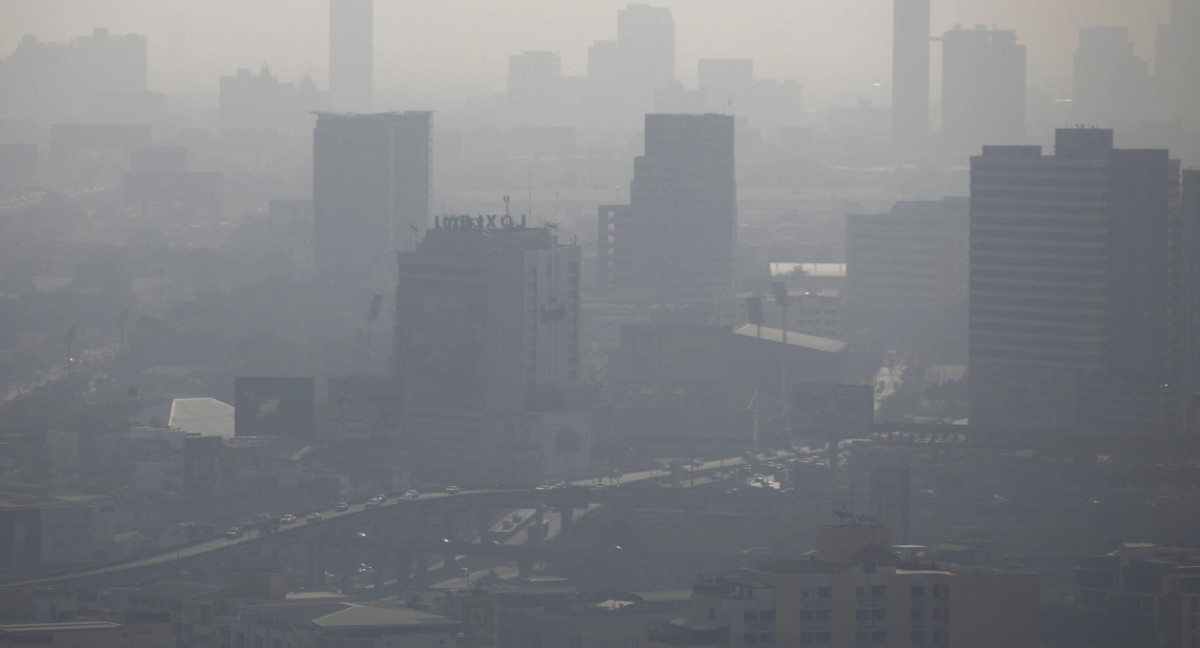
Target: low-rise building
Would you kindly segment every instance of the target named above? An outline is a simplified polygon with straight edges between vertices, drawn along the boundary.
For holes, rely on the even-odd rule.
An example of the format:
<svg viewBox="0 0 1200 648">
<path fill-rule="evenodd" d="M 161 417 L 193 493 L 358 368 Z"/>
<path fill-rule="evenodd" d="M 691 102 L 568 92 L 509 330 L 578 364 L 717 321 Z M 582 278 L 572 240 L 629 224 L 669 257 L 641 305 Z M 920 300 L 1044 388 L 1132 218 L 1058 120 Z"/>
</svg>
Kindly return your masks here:
<svg viewBox="0 0 1200 648">
<path fill-rule="evenodd" d="M 1098 624 L 1106 628 L 1106 636 L 1114 638 L 1114 646 L 1143 646 L 1149 648 L 1186 648 L 1200 643 L 1200 549 L 1190 548 L 1162 547 L 1149 543 L 1124 543 L 1108 555 L 1083 557 L 1075 572 L 1076 596 L 1079 607 L 1094 614 Z"/>
<path fill-rule="evenodd" d="M 888 529 L 878 525 L 849 524 L 823 527 L 819 532 L 817 553 L 812 559 L 761 564 L 731 576 L 703 579 L 695 585 L 688 615 L 652 631 L 649 646 L 696 645 L 750 647 L 785 646 L 828 648 L 847 646 L 964 647 L 979 648 L 1039 645 L 1039 576 L 1030 572 L 966 568 L 928 563 L 902 563 L 890 548 Z"/>
</svg>

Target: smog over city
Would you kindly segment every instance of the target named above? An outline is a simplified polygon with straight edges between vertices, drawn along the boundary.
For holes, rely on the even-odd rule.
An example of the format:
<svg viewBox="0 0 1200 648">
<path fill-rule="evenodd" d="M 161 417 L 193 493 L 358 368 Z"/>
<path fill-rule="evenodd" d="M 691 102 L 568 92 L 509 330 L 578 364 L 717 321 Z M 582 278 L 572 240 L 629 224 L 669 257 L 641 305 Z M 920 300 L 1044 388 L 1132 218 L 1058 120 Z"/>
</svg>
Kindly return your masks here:
<svg viewBox="0 0 1200 648">
<path fill-rule="evenodd" d="M 589 0 L 549 3 L 533 0 L 0 0 L 0 645 L 105 648 L 1190 648 L 1200 645 L 1200 0 Z"/>
</svg>

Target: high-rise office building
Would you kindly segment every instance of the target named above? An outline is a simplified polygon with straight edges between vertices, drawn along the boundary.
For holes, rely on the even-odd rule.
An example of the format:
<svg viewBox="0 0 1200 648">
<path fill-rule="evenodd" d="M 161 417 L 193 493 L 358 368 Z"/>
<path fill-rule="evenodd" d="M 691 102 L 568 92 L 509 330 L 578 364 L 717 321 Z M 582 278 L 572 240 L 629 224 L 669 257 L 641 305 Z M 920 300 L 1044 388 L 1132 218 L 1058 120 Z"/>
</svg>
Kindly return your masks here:
<svg viewBox="0 0 1200 648">
<path fill-rule="evenodd" d="M 1182 171 L 1181 213 L 1184 265 L 1183 286 L 1185 346 L 1187 350 L 1184 384 L 1187 401 L 1184 425 L 1190 431 L 1200 430 L 1200 170 L 1191 169 Z"/>
<path fill-rule="evenodd" d="M 1200 66 L 1195 62 L 1200 61 L 1200 38 L 1196 38 L 1200 30 L 1200 0 L 1173 0 L 1170 23 L 1159 27 L 1156 44 L 1155 63 L 1155 83 L 1164 118 L 1178 122 L 1193 130 L 1200 128 Z"/>
<path fill-rule="evenodd" d="M 391 280 L 391 253 L 409 248 L 411 242 L 429 225 L 430 205 L 432 112 L 411 112 L 352 115 L 319 112 L 314 133 L 313 182 L 315 270 L 318 276 L 340 285 L 359 286 Z"/>
<path fill-rule="evenodd" d="M 919 146 L 928 135 L 929 127 L 930 65 L 930 0 L 894 0 L 892 99 L 892 138 L 901 148 L 902 152 L 911 151 L 914 146 Z"/>
<path fill-rule="evenodd" d="M 971 160 L 969 373 L 971 424 L 1040 428 L 1071 428 L 1110 432 L 1172 429 L 1179 425 L 1184 333 L 1183 287 L 1185 263 L 1180 211 L 1180 165 L 1163 150 L 1115 150 L 1112 130 L 1064 129 L 1057 131 L 1055 155 L 1044 155 L 1040 146 L 989 146 Z"/>
<path fill-rule="evenodd" d="M 1146 116 L 1146 100 L 1149 90 L 1149 72 L 1147 62 L 1136 56 L 1126 27 L 1085 27 L 1080 30 L 1079 43 L 1074 59 L 1072 108 L 1077 122 L 1097 126 L 1110 126 L 1120 123 L 1130 123 Z"/>
<path fill-rule="evenodd" d="M 846 264 L 848 326 L 853 331 L 868 331 L 872 339 L 885 348 L 921 348 L 923 357 L 942 363 L 963 363 L 966 356 L 966 315 L 968 299 L 968 200 L 950 197 L 939 201 L 899 201 L 888 214 L 849 214 L 846 219 Z"/>
<path fill-rule="evenodd" d="M 368 112 L 372 110 L 373 98 L 373 14 L 374 0 L 329 0 L 330 20 L 329 57 L 330 87 L 333 109 L 342 112 Z"/>
<path fill-rule="evenodd" d="M 650 114 L 645 117 L 645 154 L 635 159 L 629 206 L 604 205 L 599 208 L 599 277 L 604 287 L 642 290 L 654 299 L 669 300 L 713 299 L 732 287 L 733 261 L 737 223 L 734 141 L 734 117 L 720 114 L 685 115 Z"/>
<path fill-rule="evenodd" d="M 1026 47 L 1017 42 L 1017 32 L 977 27 L 973 29 L 956 28 L 943 35 L 942 134 L 947 151 L 957 153 L 977 150 L 980 145 L 1017 142 L 1024 136 L 1026 103 Z"/>
<path fill-rule="evenodd" d="M 579 282 L 580 250 L 575 244 L 560 244 L 550 228 L 524 228 L 524 216 L 438 216 L 435 225 L 413 251 L 398 254 L 397 312 L 394 333 L 393 374 L 401 380 L 405 391 L 404 418 L 418 462 L 443 474 L 462 474 L 476 483 L 487 474 L 494 482 L 527 483 L 585 468 L 589 443 L 590 400 L 583 396 L 578 383 Z"/>
<path fill-rule="evenodd" d="M 642 4 L 631 4 L 619 11 L 617 36 L 615 40 L 595 41 L 588 49 L 588 77 L 593 102 L 597 102 L 605 114 L 600 116 L 622 122 L 652 111 L 657 92 L 670 84 L 675 78 L 675 28 L 670 9 Z"/>
</svg>

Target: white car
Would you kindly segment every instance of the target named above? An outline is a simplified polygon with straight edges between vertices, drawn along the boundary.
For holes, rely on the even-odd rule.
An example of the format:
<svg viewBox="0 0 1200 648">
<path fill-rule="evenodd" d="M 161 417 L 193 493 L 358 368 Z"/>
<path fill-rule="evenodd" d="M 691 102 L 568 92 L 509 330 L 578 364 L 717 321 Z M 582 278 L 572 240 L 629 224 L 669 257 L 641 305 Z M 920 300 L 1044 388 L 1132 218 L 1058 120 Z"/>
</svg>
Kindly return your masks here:
<svg viewBox="0 0 1200 648">
<path fill-rule="evenodd" d="M 243 535 L 243 531 L 239 527 L 235 526 L 230 528 L 226 531 L 225 536 L 228 539 L 235 539 L 239 538 Z"/>
<path fill-rule="evenodd" d="M 445 487 L 445 493 L 451 495 L 457 494 L 461 491 L 457 486 L 453 485 Z"/>
<path fill-rule="evenodd" d="M 279 519 L 280 524 L 291 524 L 296 522 L 296 517 L 291 514 L 285 514 Z"/>
<path fill-rule="evenodd" d="M 334 512 L 344 512 L 349 509 L 349 505 L 345 502 L 338 502 L 334 507 Z"/>
<path fill-rule="evenodd" d="M 318 512 L 312 512 L 305 518 L 309 522 L 316 522 L 322 520 L 323 518 L 322 514 Z"/>
</svg>

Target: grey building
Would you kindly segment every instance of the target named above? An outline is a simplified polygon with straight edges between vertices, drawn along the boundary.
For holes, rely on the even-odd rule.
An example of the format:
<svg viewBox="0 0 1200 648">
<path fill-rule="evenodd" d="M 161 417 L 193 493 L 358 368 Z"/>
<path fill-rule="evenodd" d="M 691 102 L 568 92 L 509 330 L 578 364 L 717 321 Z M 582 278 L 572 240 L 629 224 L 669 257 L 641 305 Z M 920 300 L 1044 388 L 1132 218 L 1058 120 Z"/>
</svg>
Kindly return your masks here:
<svg viewBox="0 0 1200 648">
<path fill-rule="evenodd" d="M 947 150 L 957 153 L 977 150 L 980 145 L 1019 141 L 1024 136 L 1026 103 L 1026 47 L 1018 43 L 1016 31 L 989 29 L 981 26 L 973 29 L 956 28 L 943 35 L 942 134 Z"/>
<path fill-rule="evenodd" d="M 1200 58 L 1200 40 L 1195 35 L 1200 32 L 1200 4 L 1194 0 L 1173 0 L 1170 22 L 1158 28 L 1156 44 L 1154 74 L 1158 97 L 1162 105 L 1162 118 L 1180 123 L 1190 130 L 1200 129 L 1200 67 L 1195 64 Z"/>
<path fill-rule="evenodd" d="M 431 152 L 432 112 L 411 112 L 349 115 L 319 112 L 314 132 L 313 183 L 314 227 L 313 233 L 315 272 L 324 280 L 342 285 L 359 286 L 391 280 L 390 254 L 411 247 L 411 242 L 428 226 L 430 211 Z"/>
<path fill-rule="evenodd" d="M 960 363 L 966 360 L 966 315 L 968 296 L 968 200 L 950 197 L 938 201 L 901 201 L 887 214 L 849 214 L 846 220 L 847 264 L 846 268 L 848 329 L 867 334 L 885 348 L 921 348 L 926 358 L 945 363 Z"/>
<path fill-rule="evenodd" d="M 1135 55 L 1127 27 L 1085 27 L 1080 30 L 1079 45 L 1074 58 L 1072 110 L 1079 123 L 1108 126 L 1133 122 L 1146 117 L 1146 97 L 1151 87 L 1147 62 Z"/>
<path fill-rule="evenodd" d="M 634 177 L 630 185 L 630 204 L 626 206 L 600 206 L 598 224 L 598 277 L 603 288 L 635 290 L 655 300 L 712 300 L 731 289 L 737 219 L 733 116 L 716 114 L 690 115 L 650 114 L 645 117 L 645 154 L 634 161 Z"/>
<path fill-rule="evenodd" d="M 338 111 L 355 112 L 366 112 L 372 110 L 373 96 L 373 0 L 329 0 L 330 32 L 329 51 L 330 87 L 334 109 Z"/>
<path fill-rule="evenodd" d="M 1163 150 L 1115 150 L 1112 130 L 1064 129 L 1057 131 L 1055 154 L 1046 156 L 1038 146 L 989 146 L 971 160 L 969 375 L 971 424 L 1035 428 L 1077 428 L 1105 432 L 1173 429 L 1181 423 L 1181 382 L 1184 366 L 1183 303 L 1184 251 L 1180 212 L 1180 165 Z"/>
<path fill-rule="evenodd" d="M 589 399 L 578 383 L 579 347 L 579 246 L 559 243 L 551 228 L 525 228 L 519 216 L 506 228 L 506 217 L 441 216 L 414 251 L 398 255 L 397 313 L 394 334 L 394 373 L 405 385 L 404 417 L 417 463 L 436 472 L 436 477 L 476 481 L 491 475 L 493 480 L 535 483 L 548 475 L 583 469 L 588 461 Z"/>
<path fill-rule="evenodd" d="M 906 152 L 921 144 L 928 135 L 929 127 L 930 65 L 930 0 L 894 0 L 892 99 L 892 139 Z"/>
</svg>

